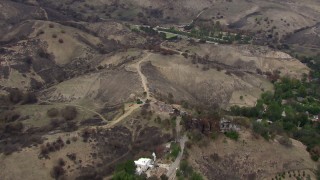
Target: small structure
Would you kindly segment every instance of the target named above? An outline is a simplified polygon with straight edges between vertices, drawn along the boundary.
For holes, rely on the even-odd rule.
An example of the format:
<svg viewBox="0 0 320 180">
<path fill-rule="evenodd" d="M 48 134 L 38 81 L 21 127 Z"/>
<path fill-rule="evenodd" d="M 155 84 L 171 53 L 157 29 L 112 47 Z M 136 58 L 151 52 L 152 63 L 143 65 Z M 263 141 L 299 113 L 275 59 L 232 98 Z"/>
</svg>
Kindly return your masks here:
<svg viewBox="0 0 320 180">
<path fill-rule="evenodd" d="M 286 117 L 286 112 L 284 110 L 282 113 L 282 117 Z"/>
<path fill-rule="evenodd" d="M 311 119 L 311 121 L 316 122 L 318 122 L 320 119 L 320 114 L 318 115 L 314 115 Z"/>
<path fill-rule="evenodd" d="M 256 122 L 260 123 L 265 122 L 270 125 L 270 124 L 274 123 L 273 122 L 269 120 L 265 120 L 265 121 L 262 119 L 257 119 Z"/>
<path fill-rule="evenodd" d="M 134 162 L 136 166 L 136 174 L 140 175 L 145 172 L 149 169 L 154 167 L 154 161 L 152 159 L 146 158 L 140 158 L 139 160 L 135 161 Z M 154 157 L 155 159 L 155 156 Z"/>
<path fill-rule="evenodd" d="M 221 132 L 225 133 L 223 132 L 236 131 L 240 131 L 240 129 L 238 125 L 232 123 L 231 121 L 224 118 L 223 117 L 220 121 L 220 132 Z"/>
</svg>

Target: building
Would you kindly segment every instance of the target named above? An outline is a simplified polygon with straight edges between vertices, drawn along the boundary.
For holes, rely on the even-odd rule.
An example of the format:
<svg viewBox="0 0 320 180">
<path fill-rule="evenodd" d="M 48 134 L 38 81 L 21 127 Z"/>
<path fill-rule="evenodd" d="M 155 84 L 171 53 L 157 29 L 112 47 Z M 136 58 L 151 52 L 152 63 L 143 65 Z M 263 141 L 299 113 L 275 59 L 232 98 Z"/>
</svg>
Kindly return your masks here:
<svg viewBox="0 0 320 180">
<path fill-rule="evenodd" d="M 240 131 L 240 127 L 237 125 L 231 122 L 231 121 L 224 118 L 223 117 L 220 121 L 220 131 L 224 133 L 224 132 L 235 131 Z"/>
<path fill-rule="evenodd" d="M 134 162 L 136 166 L 136 173 L 139 175 L 145 172 L 149 169 L 150 169 L 154 167 L 154 161 L 152 159 L 146 158 L 140 158 L 139 160 L 135 161 Z"/>
</svg>

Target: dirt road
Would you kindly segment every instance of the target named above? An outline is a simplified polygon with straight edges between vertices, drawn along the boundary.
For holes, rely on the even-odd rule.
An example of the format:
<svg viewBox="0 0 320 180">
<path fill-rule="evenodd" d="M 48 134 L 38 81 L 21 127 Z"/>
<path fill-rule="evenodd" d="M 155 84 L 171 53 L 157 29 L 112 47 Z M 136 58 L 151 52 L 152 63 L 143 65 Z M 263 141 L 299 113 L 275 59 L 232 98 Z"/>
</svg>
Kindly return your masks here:
<svg viewBox="0 0 320 180">
<path fill-rule="evenodd" d="M 112 128 L 113 127 L 120 122 L 130 115 L 134 110 L 138 109 L 141 105 L 137 104 L 135 104 L 129 108 L 125 113 L 118 118 L 112 121 L 104 127 L 108 128 Z"/>
<path fill-rule="evenodd" d="M 174 162 L 171 164 L 167 173 L 168 174 L 166 174 L 169 179 L 170 180 L 174 180 L 176 176 L 176 171 L 179 167 L 184 151 L 185 143 L 186 143 L 188 139 L 186 135 L 185 135 L 179 140 L 181 151 Z"/>
<path fill-rule="evenodd" d="M 145 75 L 141 72 L 141 64 L 147 60 L 151 54 L 152 53 L 148 53 L 147 56 L 146 56 L 139 61 L 136 65 L 136 68 L 141 79 L 144 90 L 147 94 L 146 95 L 146 99 L 150 99 L 150 93 L 149 89 L 147 85 L 148 83 L 147 84 L 147 79 Z"/>
<path fill-rule="evenodd" d="M 151 100 L 150 91 L 148 87 L 148 82 L 146 76 L 142 73 L 141 69 L 142 63 L 146 62 L 150 56 L 151 54 L 152 53 L 148 53 L 147 55 L 138 62 L 135 64 L 135 68 L 136 68 L 139 75 L 141 79 L 142 84 L 144 91 L 145 93 L 146 91 L 146 95 L 145 99 L 142 100 L 146 101 L 147 99 Z M 122 115 L 118 118 L 110 122 L 106 127 L 109 128 L 113 127 L 120 122 L 130 115 L 133 111 L 137 109 L 142 105 L 136 104 L 132 105 L 134 106 L 129 107 L 129 109 Z"/>
</svg>

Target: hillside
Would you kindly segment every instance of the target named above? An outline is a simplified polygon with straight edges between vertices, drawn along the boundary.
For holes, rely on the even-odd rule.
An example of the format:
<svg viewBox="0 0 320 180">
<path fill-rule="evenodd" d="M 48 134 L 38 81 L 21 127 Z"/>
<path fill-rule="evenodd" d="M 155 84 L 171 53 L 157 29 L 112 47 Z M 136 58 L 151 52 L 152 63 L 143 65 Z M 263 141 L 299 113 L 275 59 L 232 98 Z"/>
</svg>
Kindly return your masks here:
<svg viewBox="0 0 320 180">
<path fill-rule="evenodd" d="M 178 179 L 179 171 L 185 179 L 199 178 L 204 179 L 270 179 L 282 173 L 291 171 L 304 172 L 316 179 L 317 159 L 320 157 L 319 122 L 314 118 L 320 113 L 319 78 L 320 65 L 318 64 L 320 3 L 315 0 L 300 1 L 296 0 L 279 1 L 271 0 L 174 0 L 118 0 L 1 0 L 0 8 L 0 179 L 108 179 L 127 176 L 133 179 L 148 179 L 127 171 L 125 166 L 142 157 L 151 158 L 154 151 L 157 157 L 156 166 L 146 174 L 149 179 Z M 219 125 L 224 118 L 242 119 L 236 123 L 240 131 L 230 132 L 238 135 L 236 140 L 229 139 L 229 132 L 223 134 Z M 286 148 L 278 139 L 283 136 L 292 138 L 292 146 Z M 181 165 L 185 161 L 195 170 L 184 174 Z M 255 126 L 258 120 L 262 122 L 260 132 L 256 132 Z"/>
</svg>

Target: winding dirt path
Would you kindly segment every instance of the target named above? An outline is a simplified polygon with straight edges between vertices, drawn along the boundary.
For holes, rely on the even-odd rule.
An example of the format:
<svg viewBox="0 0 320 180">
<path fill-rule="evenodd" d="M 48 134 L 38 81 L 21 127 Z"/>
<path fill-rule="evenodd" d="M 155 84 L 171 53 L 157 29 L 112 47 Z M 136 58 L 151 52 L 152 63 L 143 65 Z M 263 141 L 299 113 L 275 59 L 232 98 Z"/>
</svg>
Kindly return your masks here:
<svg viewBox="0 0 320 180">
<path fill-rule="evenodd" d="M 177 54 L 182 55 L 183 53 L 183 52 L 178 50 L 167 47 L 163 45 L 163 44 L 167 42 L 168 41 L 164 41 L 160 44 L 160 48 L 167 50 L 176 52 Z"/>
<path fill-rule="evenodd" d="M 148 53 L 147 56 L 146 56 L 143 58 L 136 64 L 136 68 L 141 79 L 144 90 L 147 94 L 146 95 L 146 99 L 150 99 L 150 93 L 149 89 L 147 85 L 148 84 L 146 76 L 141 72 L 141 64 L 147 60 L 151 54 L 152 53 Z"/>
<path fill-rule="evenodd" d="M 11 67 L 9 62 L 6 58 L 5 60 L 6 64 L 7 64 L 9 73 L 8 77 L 10 77 L 11 71 Z"/>
<path fill-rule="evenodd" d="M 82 109 L 83 109 L 90 112 L 95 114 L 99 116 L 103 121 L 108 122 L 108 120 L 104 118 L 101 114 L 91 109 L 86 108 L 86 107 L 74 104 L 64 104 L 67 105 L 74 106 L 79 108 Z"/>
<path fill-rule="evenodd" d="M 148 84 L 147 78 L 146 77 L 141 71 L 141 67 L 142 63 L 146 61 L 149 57 L 151 54 L 152 53 L 148 53 L 147 55 L 138 62 L 135 64 L 135 68 L 136 68 L 141 79 L 144 90 L 146 93 L 146 97 L 144 100 L 145 102 L 148 98 L 150 101 L 151 95 L 150 97 L 150 92 L 147 84 Z M 115 125 L 119 123 L 126 118 L 142 105 L 138 104 L 133 104 L 133 105 L 129 107 L 126 111 L 126 112 L 116 119 L 113 120 L 109 123 L 106 125 L 101 127 L 107 128 L 111 128 L 115 126 Z M 77 107 L 85 110 L 95 114 L 99 116 L 103 121 L 108 122 L 109 122 L 109 121 L 102 116 L 103 115 L 93 110 L 80 105 L 75 104 L 63 103 L 64 105 L 68 105 Z M 52 102 L 41 100 L 38 101 L 43 102 L 50 103 Z"/>
<path fill-rule="evenodd" d="M 108 120 L 103 117 L 102 114 L 98 113 L 98 112 L 83 106 L 75 104 L 65 103 L 60 103 L 63 105 L 69 106 L 73 106 L 77 107 L 86 111 L 88 111 L 95 114 L 99 116 L 103 121 L 108 122 Z M 52 102 L 39 99 L 39 102 L 50 103 L 48 104 L 53 104 Z"/>
<path fill-rule="evenodd" d="M 146 77 L 141 71 L 141 69 L 142 63 L 147 61 L 151 54 L 152 53 L 147 53 L 147 55 L 140 60 L 140 61 L 136 63 L 134 67 L 136 68 L 139 75 L 140 76 L 144 91 L 145 93 L 146 91 L 146 97 L 144 100 L 145 102 L 148 98 L 148 100 L 151 100 L 150 91 L 147 84 L 148 84 L 147 78 Z M 119 123 L 126 118 L 131 114 L 142 105 L 136 104 L 134 104 L 128 108 L 125 113 L 118 118 L 112 121 L 104 127 L 109 128 L 111 128 L 115 126 L 115 125 Z"/>
<path fill-rule="evenodd" d="M 137 109 L 141 106 L 139 104 L 135 104 L 129 108 L 125 113 L 118 118 L 112 121 L 103 127 L 107 128 L 111 128 L 115 126 L 117 124 L 123 120 L 131 114 L 133 113 L 131 112 L 135 112 L 133 111 Z"/>
</svg>

